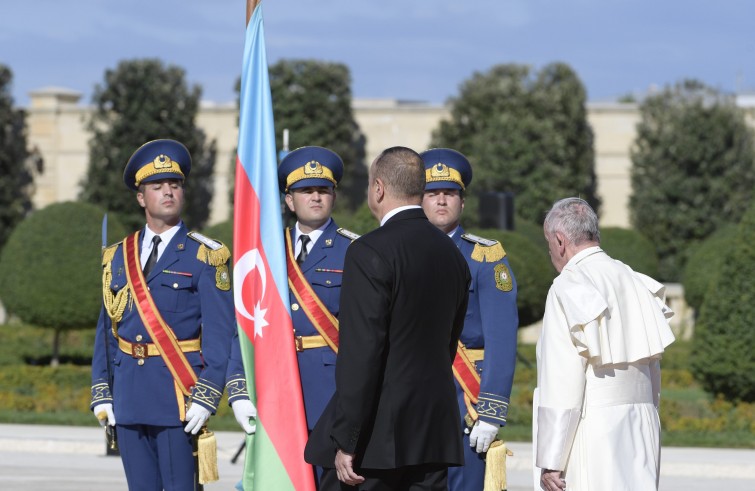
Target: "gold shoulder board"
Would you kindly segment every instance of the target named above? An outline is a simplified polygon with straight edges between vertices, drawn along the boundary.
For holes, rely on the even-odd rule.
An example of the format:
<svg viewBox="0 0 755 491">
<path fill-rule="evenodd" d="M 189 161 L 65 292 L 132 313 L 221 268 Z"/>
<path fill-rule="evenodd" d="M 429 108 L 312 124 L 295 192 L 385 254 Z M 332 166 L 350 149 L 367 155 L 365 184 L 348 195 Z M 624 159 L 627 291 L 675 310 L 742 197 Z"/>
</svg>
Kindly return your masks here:
<svg viewBox="0 0 755 491">
<path fill-rule="evenodd" d="M 102 252 L 102 264 L 103 266 L 111 262 L 113 259 L 116 251 L 121 242 L 119 242 L 105 248 Z"/>
<path fill-rule="evenodd" d="M 229 260 L 231 255 L 229 248 L 220 242 L 205 236 L 197 232 L 191 232 L 186 235 L 201 244 L 197 252 L 197 259 L 216 267 L 224 265 Z"/>
<path fill-rule="evenodd" d="M 471 255 L 472 259 L 478 262 L 497 262 L 504 258 L 506 255 L 505 251 L 502 246 L 498 241 L 491 239 L 486 239 L 472 234 L 466 233 L 461 236 L 466 241 L 476 244 Z"/>
</svg>

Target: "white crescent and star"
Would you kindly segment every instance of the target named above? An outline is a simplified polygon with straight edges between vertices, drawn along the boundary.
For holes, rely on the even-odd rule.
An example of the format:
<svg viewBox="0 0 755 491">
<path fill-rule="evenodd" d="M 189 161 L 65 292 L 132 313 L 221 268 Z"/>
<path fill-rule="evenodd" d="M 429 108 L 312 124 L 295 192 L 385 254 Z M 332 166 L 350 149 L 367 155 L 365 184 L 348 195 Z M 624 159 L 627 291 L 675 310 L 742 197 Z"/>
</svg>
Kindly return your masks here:
<svg viewBox="0 0 755 491">
<path fill-rule="evenodd" d="M 245 253 L 236 263 L 234 267 L 234 298 L 236 309 L 241 316 L 254 322 L 255 336 L 262 336 L 262 328 L 269 325 L 264 317 L 268 309 L 262 309 L 260 305 L 266 291 L 266 271 L 264 262 L 259 251 L 255 248 Z M 242 287 L 248 275 L 254 271 L 256 271 L 260 278 L 262 285 L 262 291 L 253 310 L 254 314 L 250 314 L 245 304 L 242 294 Z"/>
</svg>

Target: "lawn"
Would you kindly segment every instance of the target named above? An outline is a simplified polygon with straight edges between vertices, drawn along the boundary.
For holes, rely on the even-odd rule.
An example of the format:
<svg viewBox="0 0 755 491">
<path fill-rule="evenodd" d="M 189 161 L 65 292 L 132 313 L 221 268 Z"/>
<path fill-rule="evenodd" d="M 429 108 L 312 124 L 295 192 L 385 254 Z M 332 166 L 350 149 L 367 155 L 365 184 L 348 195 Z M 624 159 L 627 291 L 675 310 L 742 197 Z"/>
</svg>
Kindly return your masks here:
<svg viewBox="0 0 755 491">
<path fill-rule="evenodd" d="M 755 404 L 740 403 L 734 404 L 706 393 L 694 379 L 688 368 L 691 346 L 690 342 L 677 341 L 668 348 L 662 362 L 662 391 L 661 402 L 662 444 L 669 446 L 688 446 L 746 448 L 755 448 Z M 536 384 L 535 345 L 520 345 L 507 427 L 501 433 L 504 438 L 511 441 L 527 441 L 531 439 L 532 408 L 532 392 Z"/>
<path fill-rule="evenodd" d="M 88 408 L 90 393 L 90 364 L 94 335 L 94 329 L 66 332 L 61 341 L 61 364 L 57 367 L 50 367 L 52 331 L 19 324 L 0 325 L 0 406 L 0 422 L 13 423 L 93 426 L 98 425 Z M 662 363 L 663 384 L 661 410 L 663 444 L 670 446 L 694 446 L 755 448 L 755 404 L 734 404 L 704 392 L 687 369 L 691 348 L 690 343 L 677 341 L 667 350 Z M 501 436 L 508 441 L 529 441 L 531 437 L 532 407 L 532 391 L 536 382 L 535 353 L 534 345 L 520 345 L 507 426 L 502 431 Z M 210 428 L 216 430 L 239 430 L 227 403 L 223 401 L 216 416 L 211 419 Z"/>
</svg>

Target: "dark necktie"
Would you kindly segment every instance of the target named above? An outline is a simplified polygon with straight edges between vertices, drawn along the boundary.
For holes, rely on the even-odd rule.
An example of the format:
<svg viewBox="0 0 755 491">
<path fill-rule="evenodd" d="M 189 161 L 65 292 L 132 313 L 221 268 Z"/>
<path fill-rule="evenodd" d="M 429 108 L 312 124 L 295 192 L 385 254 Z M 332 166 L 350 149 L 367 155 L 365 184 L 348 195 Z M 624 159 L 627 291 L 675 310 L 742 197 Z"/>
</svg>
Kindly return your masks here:
<svg viewBox="0 0 755 491">
<path fill-rule="evenodd" d="M 146 279 L 158 260 L 158 245 L 161 241 L 160 235 L 155 235 L 152 240 L 152 249 L 143 270 L 143 274 Z"/>
<path fill-rule="evenodd" d="M 301 244 L 301 250 L 296 260 L 300 266 L 306 259 L 308 255 L 307 246 L 311 239 L 310 239 L 308 235 L 304 234 L 300 236 Z"/>
</svg>

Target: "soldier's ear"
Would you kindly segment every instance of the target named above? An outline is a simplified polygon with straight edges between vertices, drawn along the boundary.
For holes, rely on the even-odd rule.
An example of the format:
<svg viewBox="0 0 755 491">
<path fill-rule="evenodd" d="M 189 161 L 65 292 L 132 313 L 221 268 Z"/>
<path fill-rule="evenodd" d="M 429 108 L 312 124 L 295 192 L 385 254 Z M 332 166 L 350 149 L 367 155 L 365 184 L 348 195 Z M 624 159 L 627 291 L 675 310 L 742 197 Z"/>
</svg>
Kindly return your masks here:
<svg viewBox="0 0 755 491">
<path fill-rule="evenodd" d="M 293 197 L 290 193 L 286 193 L 284 199 L 287 206 L 291 212 L 295 213 L 295 211 L 296 211 L 294 206 Z"/>
</svg>

